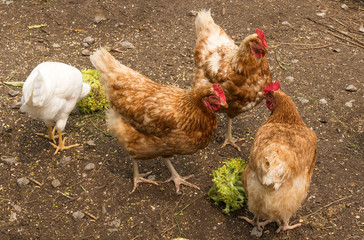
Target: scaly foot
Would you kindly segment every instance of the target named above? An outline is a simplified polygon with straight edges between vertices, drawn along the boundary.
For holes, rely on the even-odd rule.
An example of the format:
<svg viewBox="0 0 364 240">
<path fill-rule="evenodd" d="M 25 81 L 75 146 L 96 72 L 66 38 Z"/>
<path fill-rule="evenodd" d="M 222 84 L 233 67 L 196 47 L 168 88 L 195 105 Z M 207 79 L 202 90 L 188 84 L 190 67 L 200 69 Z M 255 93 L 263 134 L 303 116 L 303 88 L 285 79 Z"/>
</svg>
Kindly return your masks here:
<svg viewBox="0 0 364 240">
<path fill-rule="evenodd" d="M 55 131 L 55 127 L 52 131 L 52 126 L 48 126 L 48 130 L 49 134 L 48 135 L 41 133 L 36 133 L 36 135 L 41 136 L 50 140 L 55 144 L 56 142 L 55 138 L 59 137 L 57 136 L 59 135 L 54 135 Z"/>
<path fill-rule="evenodd" d="M 180 191 L 180 186 L 181 184 L 192 187 L 199 190 L 201 189 L 197 186 L 187 181 L 185 181 L 193 176 L 194 175 L 190 175 L 185 177 L 180 177 L 179 175 L 177 176 L 172 176 L 164 182 L 168 182 L 173 181 L 175 183 L 176 191 L 178 194 Z"/>
<path fill-rule="evenodd" d="M 289 225 L 288 222 L 283 223 L 285 224 L 280 225 L 276 231 L 276 233 L 279 233 L 280 231 L 284 231 L 293 229 L 297 227 L 301 226 L 301 223 L 300 223 L 293 225 Z"/>
<path fill-rule="evenodd" d="M 259 222 L 259 218 L 255 216 L 254 217 L 252 220 L 248 218 L 243 216 L 241 216 L 237 217 L 246 221 L 251 224 L 251 225 L 255 227 L 260 231 L 266 226 L 264 225 L 266 225 L 272 222 L 271 220 L 267 220 L 263 222 Z"/>
<path fill-rule="evenodd" d="M 231 145 L 235 148 L 240 152 L 241 151 L 240 147 L 236 144 L 234 143 L 236 142 L 245 140 L 245 138 L 241 138 L 235 139 L 231 137 L 226 137 L 224 142 L 221 147 L 222 148 L 224 148 L 227 144 Z"/>
<path fill-rule="evenodd" d="M 153 172 L 151 171 L 148 172 L 143 174 L 139 174 L 139 173 L 134 176 L 134 185 L 133 189 L 131 193 L 133 193 L 136 189 L 138 185 L 138 183 L 144 182 L 151 183 L 157 185 L 159 184 L 155 181 L 143 178 L 144 177 L 149 175 Z"/>
<path fill-rule="evenodd" d="M 65 142 L 67 138 L 62 139 L 62 134 L 58 129 L 59 143 L 58 145 L 57 145 L 53 143 L 50 144 L 55 148 L 56 148 L 56 150 L 54 154 L 54 155 L 58 153 L 58 151 L 61 151 L 75 147 L 80 146 L 80 144 L 76 144 L 67 146 L 65 146 Z"/>
</svg>

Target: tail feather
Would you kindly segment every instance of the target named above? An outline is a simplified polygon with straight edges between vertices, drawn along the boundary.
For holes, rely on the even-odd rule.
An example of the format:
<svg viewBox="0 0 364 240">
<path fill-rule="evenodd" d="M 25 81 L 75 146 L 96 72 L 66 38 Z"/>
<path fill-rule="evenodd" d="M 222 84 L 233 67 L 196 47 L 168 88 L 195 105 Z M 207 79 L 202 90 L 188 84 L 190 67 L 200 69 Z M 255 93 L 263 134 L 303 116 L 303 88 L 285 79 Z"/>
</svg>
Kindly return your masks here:
<svg viewBox="0 0 364 240">
<path fill-rule="evenodd" d="M 107 75 L 111 73 L 115 72 L 116 69 L 122 69 L 127 67 L 123 65 L 117 60 L 104 48 L 101 48 L 97 50 L 90 56 L 90 59 L 93 65 L 99 72 L 101 76 L 101 78 L 100 76 L 101 81 L 105 81 L 107 79 Z"/>
<path fill-rule="evenodd" d="M 196 33 L 197 37 L 199 37 L 201 33 L 205 33 L 212 32 L 218 28 L 218 27 L 214 22 L 213 18 L 211 16 L 210 9 L 208 10 L 202 9 L 204 10 L 199 11 L 195 21 Z"/>
</svg>

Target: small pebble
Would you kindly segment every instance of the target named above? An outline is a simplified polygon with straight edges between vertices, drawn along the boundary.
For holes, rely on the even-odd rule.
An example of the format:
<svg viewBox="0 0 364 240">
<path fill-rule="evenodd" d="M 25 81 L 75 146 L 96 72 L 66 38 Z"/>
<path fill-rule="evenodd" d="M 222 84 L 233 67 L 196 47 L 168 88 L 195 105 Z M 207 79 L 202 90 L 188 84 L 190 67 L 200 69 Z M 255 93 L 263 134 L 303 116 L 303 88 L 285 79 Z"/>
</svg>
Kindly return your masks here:
<svg viewBox="0 0 364 240">
<path fill-rule="evenodd" d="M 283 25 L 289 25 L 291 24 L 287 21 L 283 21 L 282 24 Z"/>
<path fill-rule="evenodd" d="M 146 178 L 149 180 L 155 181 L 156 177 L 155 175 L 150 175 Z"/>
<path fill-rule="evenodd" d="M 361 32 L 364 32 L 364 25 L 362 23 L 359 28 L 360 33 Z"/>
<path fill-rule="evenodd" d="M 334 49 L 333 48 L 333 52 L 335 52 L 339 53 L 341 50 L 338 48 Z"/>
<path fill-rule="evenodd" d="M 11 108 L 14 109 L 20 109 L 20 108 L 22 104 L 21 102 L 14 102 L 11 104 Z"/>
<path fill-rule="evenodd" d="M 1 160 L 6 163 L 10 165 L 14 164 L 18 161 L 14 158 L 12 157 L 2 157 Z"/>
<path fill-rule="evenodd" d="M 316 13 L 316 15 L 322 17 L 326 16 L 326 13 L 322 12 L 323 13 Z"/>
<path fill-rule="evenodd" d="M 286 77 L 286 80 L 290 82 L 293 82 L 294 81 L 294 77 L 293 76 L 290 76 Z"/>
<path fill-rule="evenodd" d="M 54 188 L 59 187 L 61 184 L 60 180 L 56 179 L 54 179 L 51 184 Z"/>
<path fill-rule="evenodd" d="M 68 157 L 64 157 L 57 163 L 59 164 L 63 167 L 67 165 L 71 162 L 71 157 L 67 156 Z"/>
<path fill-rule="evenodd" d="M 309 102 L 309 100 L 302 97 L 298 97 L 298 100 L 303 104 L 304 104 Z"/>
<path fill-rule="evenodd" d="M 86 48 L 90 46 L 90 44 L 86 42 L 84 42 L 83 41 L 82 46 Z"/>
<path fill-rule="evenodd" d="M 290 62 L 294 63 L 294 64 L 299 62 L 299 60 L 298 59 L 294 59 Z"/>
<path fill-rule="evenodd" d="M 320 99 L 319 102 L 321 104 L 327 104 L 327 101 L 324 99 Z"/>
<path fill-rule="evenodd" d="M 11 204 L 14 208 L 15 211 L 20 212 L 21 212 L 21 207 L 19 205 L 15 204 Z"/>
<path fill-rule="evenodd" d="M 80 211 L 77 211 L 72 214 L 72 218 L 76 221 L 80 219 L 84 218 L 85 214 L 84 213 Z"/>
<path fill-rule="evenodd" d="M 17 91 L 10 89 L 8 92 L 8 94 L 12 97 L 14 97 L 18 95 L 19 93 L 19 91 Z"/>
<path fill-rule="evenodd" d="M 12 222 L 17 220 L 17 213 L 12 211 L 11 210 L 9 221 Z"/>
<path fill-rule="evenodd" d="M 122 41 L 124 42 L 120 42 L 120 46 L 125 49 L 133 49 L 134 47 L 134 45 L 128 41 Z"/>
<path fill-rule="evenodd" d="M 346 4 L 342 4 L 341 7 L 343 10 L 348 10 L 349 8 Z"/>
<path fill-rule="evenodd" d="M 357 89 L 355 86 L 351 85 L 350 85 L 348 86 L 347 86 L 345 90 L 350 92 L 354 92 L 358 90 Z"/>
<path fill-rule="evenodd" d="M 81 54 L 84 56 L 90 56 L 91 54 L 90 50 L 86 49 L 82 50 Z"/>
<path fill-rule="evenodd" d="M 95 39 L 91 37 L 87 37 L 83 39 L 83 43 L 86 43 L 90 45 L 94 43 L 95 41 Z"/>
<path fill-rule="evenodd" d="M 353 102 L 355 102 L 355 100 L 351 100 L 347 102 L 346 101 L 345 106 L 352 108 L 351 107 L 353 106 Z"/>
<path fill-rule="evenodd" d="M 103 21 L 107 20 L 107 18 L 104 13 L 105 12 L 100 12 L 102 11 L 98 12 L 95 16 L 94 21 L 96 23 L 101 23 L 99 22 Z"/>
<path fill-rule="evenodd" d="M 56 43 L 52 45 L 54 48 L 58 48 L 62 47 L 58 44 Z"/>
<path fill-rule="evenodd" d="M 93 163 L 89 163 L 85 166 L 84 170 L 89 171 L 95 168 L 95 164 Z"/>
<path fill-rule="evenodd" d="M 250 232 L 251 236 L 254 236 L 260 238 L 262 236 L 263 232 L 264 231 L 260 231 L 255 227 L 254 227 L 251 232 L 251 234 Z"/>
<path fill-rule="evenodd" d="M 29 184 L 30 180 L 29 181 L 26 177 L 22 177 L 22 178 L 17 179 L 17 184 L 21 187 L 26 185 Z"/>
<path fill-rule="evenodd" d="M 87 144 L 90 146 L 96 146 L 95 142 L 93 140 L 89 140 L 88 142 L 87 140 Z"/>
<path fill-rule="evenodd" d="M 120 227 L 121 223 L 121 220 L 119 219 L 115 219 L 109 223 L 108 224 L 109 226 L 117 228 Z"/>
</svg>

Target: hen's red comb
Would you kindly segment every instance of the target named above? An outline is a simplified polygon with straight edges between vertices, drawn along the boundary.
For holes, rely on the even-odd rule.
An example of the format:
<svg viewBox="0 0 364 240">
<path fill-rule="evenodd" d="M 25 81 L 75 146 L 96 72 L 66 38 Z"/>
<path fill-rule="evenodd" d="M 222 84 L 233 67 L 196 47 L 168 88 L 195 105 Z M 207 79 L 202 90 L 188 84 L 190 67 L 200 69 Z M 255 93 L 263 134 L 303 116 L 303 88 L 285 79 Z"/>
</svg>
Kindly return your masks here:
<svg viewBox="0 0 364 240">
<path fill-rule="evenodd" d="M 277 80 L 276 82 L 272 82 L 268 84 L 267 85 L 264 89 L 264 93 L 266 94 L 272 91 L 276 91 L 280 89 L 280 87 L 281 87 L 279 82 Z"/>
<path fill-rule="evenodd" d="M 219 95 L 221 100 L 225 102 L 226 102 L 226 98 L 224 93 L 221 87 L 217 84 L 213 84 L 213 88 L 215 92 L 216 91 Z"/>
<path fill-rule="evenodd" d="M 263 31 L 263 30 L 257 28 L 256 31 L 256 33 L 259 37 L 259 39 L 260 37 L 262 41 L 265 40 L 265 35 Z"/>
<path fill-rule="evenodd" d="M 256 31 L 256 33 L 261 40 L 263 44 L 263 46 L 267 48 L 267 45 L 264 32 L 263 31 L 263 30 L 257 28 Z"/>
</svg>

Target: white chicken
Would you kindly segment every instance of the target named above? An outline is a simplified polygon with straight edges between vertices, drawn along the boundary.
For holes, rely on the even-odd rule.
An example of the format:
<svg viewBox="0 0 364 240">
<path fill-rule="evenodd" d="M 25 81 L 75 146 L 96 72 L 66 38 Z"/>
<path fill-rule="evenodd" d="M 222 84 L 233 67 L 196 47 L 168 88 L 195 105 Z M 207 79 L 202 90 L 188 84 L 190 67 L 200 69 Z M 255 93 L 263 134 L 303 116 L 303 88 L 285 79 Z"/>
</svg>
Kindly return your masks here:
<svg viewBox="0 0 364 240">
<path fill-rule="evenodd" d="M 30 117 L 42 120 L 48 128 L 48 135 L 40 133 L 36 134 L 52 140 L 51 145 L 56 148 L 55 154 L 60 151 L 79 146 L 79 144 L 65 146 L 66 138 L 62 139 L 62 131 L 64 130 L 69 115 L 79 100 L 85 97 L 90 93 L 91 87 L 87 83 L 83 83 L 82 78 L 82 73 L 76 68 L 66 64 L 58 62 L 43 62 L 33 69 L 33 70 L 26 80 L 22 88 L 23 95 L 21 101 L 22 105 L 20 111 L 28 113 Z M 56 143 L 55 137 L 59 138 L 59 142 L 57 146 Z M 55 124 L 55 129 L 51 129 L 54 122 Z M 54 135 L 56 129 L 58 133 L 58 136 Z"/>
</svg>

